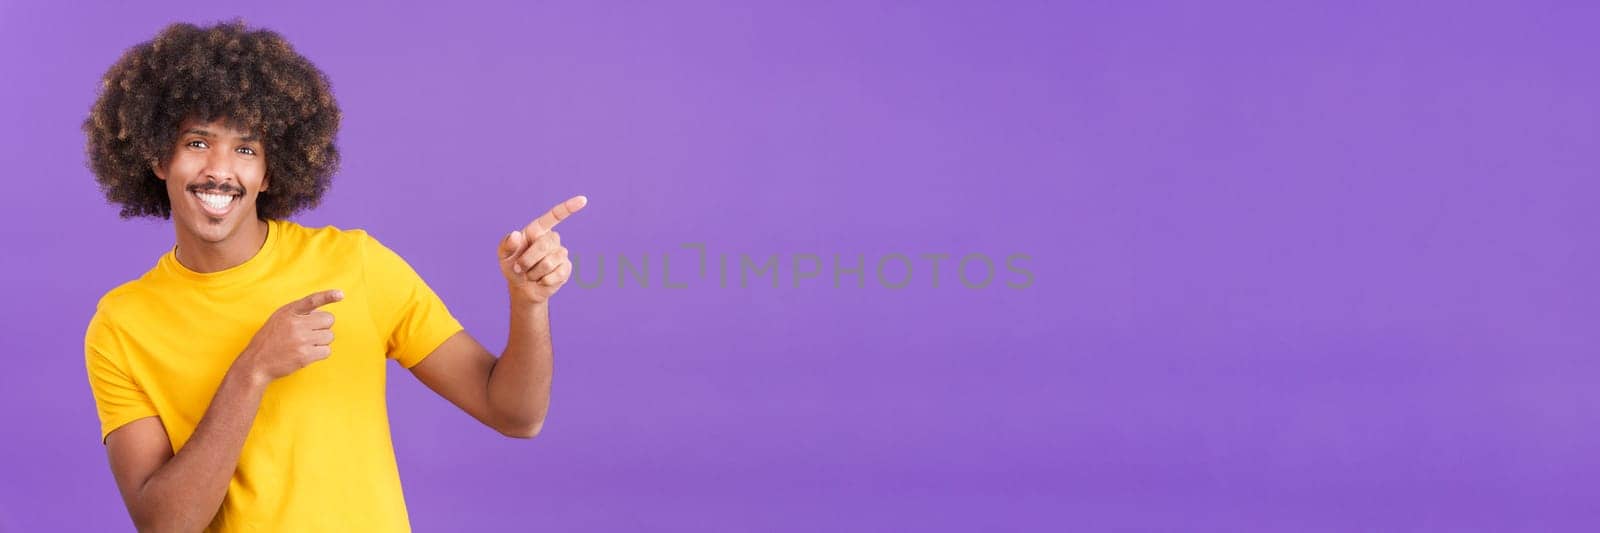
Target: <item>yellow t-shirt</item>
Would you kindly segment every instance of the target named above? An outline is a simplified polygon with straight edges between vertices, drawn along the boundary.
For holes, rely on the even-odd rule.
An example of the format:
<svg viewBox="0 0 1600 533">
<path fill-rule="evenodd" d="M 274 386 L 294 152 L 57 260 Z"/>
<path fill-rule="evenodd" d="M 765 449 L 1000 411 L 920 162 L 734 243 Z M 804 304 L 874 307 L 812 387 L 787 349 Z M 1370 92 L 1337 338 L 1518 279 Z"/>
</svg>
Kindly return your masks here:
<svg viewBox="0 0 1600 533">
<path fill-rule="evenodd" d="M 169 250 L 149 272 L 108 292 L 99 302 L 85 337 L 86 365 L 101 424 L 102 439 L 129 421 L 158 415 L 177 453 L 191 436 L 230 365 L 273 311 L 289 302 L 320 290 L 343 289 L 345 299 L 319 308 L 335 315 L 330 358 L 314 363 L 268 385 L 221 508 L 207 531 L 409 531 L 409 522 L 390 437 L 385 390 L 387 357 L 410 369 L 462 327 L 438 297 L 402 258 L 362 230 L 311 229 L 289 221 L 271 220 L 263 248 L 244 264 L 215 273 L 197 273 L 181 265 Z"/>
</svg>

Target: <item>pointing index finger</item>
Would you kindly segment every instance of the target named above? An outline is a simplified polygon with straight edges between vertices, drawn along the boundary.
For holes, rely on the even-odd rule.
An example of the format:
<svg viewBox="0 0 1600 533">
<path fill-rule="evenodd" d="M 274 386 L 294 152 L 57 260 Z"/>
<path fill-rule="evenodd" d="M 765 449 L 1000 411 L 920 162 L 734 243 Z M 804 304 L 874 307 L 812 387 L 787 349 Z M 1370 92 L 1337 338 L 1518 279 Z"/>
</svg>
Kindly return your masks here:
<svg viewBox="0 0 1600 533">
<path fill-rule="evenodd" d="M 529 238 L 535 238 L 552 229 L 558 224 L 587 205 L 587 197 L 580 195 L 569 199 L 557 205 L 547 212 L 535 219 L 524 228 L 523 233 Z"/>
<path fill-rule="evenodd" d="M 335 289 L 316 292 L 292 303 L 295 313 L 301 315 L 308 315 L 320 307 L 335 302 L 343 300 L 344 296 L 343 291 Z"/>
</svg>

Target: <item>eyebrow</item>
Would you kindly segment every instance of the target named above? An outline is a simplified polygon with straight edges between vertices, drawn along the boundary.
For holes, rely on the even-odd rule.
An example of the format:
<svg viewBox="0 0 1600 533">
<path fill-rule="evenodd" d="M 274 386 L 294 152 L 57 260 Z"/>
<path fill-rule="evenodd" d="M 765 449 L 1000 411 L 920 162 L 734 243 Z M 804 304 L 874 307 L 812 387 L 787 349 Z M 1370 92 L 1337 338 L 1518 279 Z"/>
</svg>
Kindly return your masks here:
<svg viewBox="0 0 1600 533">
<path fill-rule="evenodd" d="M 217 137 L 218 136 L 207 130 L 199 128 L 194 128 L 184 132 L 185 136 L 191 134 L 209 138 Z M 239 137 L 239 139 L 245 142 L 252 142 L 258 139 L 254 133 Z"/>
</svg>

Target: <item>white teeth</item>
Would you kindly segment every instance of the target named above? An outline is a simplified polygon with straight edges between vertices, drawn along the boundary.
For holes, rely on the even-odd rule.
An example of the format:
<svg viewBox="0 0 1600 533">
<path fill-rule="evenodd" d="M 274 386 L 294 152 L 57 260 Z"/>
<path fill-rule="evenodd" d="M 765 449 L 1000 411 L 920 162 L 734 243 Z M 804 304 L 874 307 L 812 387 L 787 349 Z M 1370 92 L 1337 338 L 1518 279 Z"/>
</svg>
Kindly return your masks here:
<svg viewBox="0 0 1600 533">
<path fill-rule="evenodd" d="M 200 198 L 206 205 L 216 210 L 221 210 L 226 209 L 233 197 L 229 195 L 204 193 L 196 193 L 196 196 Z"/>
</svg>

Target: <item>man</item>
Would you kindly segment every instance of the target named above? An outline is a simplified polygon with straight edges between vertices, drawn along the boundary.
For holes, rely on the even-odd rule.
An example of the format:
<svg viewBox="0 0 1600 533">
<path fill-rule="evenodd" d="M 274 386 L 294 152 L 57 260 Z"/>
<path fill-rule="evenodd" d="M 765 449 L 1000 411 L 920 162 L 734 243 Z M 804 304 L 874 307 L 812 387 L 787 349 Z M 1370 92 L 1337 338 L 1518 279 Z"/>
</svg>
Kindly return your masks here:
<svg viewBox="0 0 1600 533">
<path fill-rule="evenodd" d="M 179 23 L 128 51 L 106 74 L 101 92 L 86 124 L 90 164 L 102 189 L 124 218 L 148 216 L 173 220 L 177 243 L 145 274 L 106 293 L 86 331 L 86 364 L 114 477 L 134 523 L 142 531 L 407 531 L 409 525 L 390 438 L 385 397 L 385 359 L 393 358 L 434 391 L 483 423 L 510 437 L 531 438 L 539 433 L 548 409 L 552 370 L 548 301 L 571 276 L 571 264 L 554 226 L 587 204 L 584 197 L 571 198 L 501 240 L 497 252 L 511 301 L 509 341 L 498 359 L 471 337 L 403 259 L 364 231 L 301 227 L 286 217 L 318 204 L 339 162 L 333 139 L 341 116 L 324 75 L 277 34 L 234 22 L 203 28 Z"/>
</svg>

